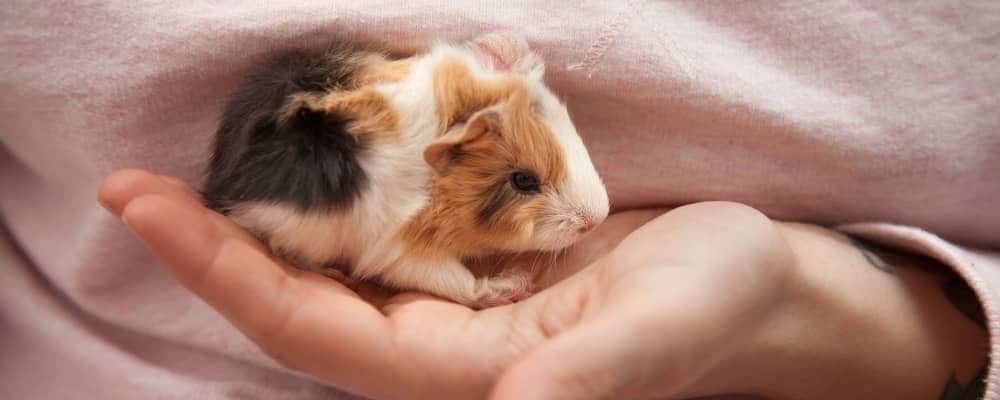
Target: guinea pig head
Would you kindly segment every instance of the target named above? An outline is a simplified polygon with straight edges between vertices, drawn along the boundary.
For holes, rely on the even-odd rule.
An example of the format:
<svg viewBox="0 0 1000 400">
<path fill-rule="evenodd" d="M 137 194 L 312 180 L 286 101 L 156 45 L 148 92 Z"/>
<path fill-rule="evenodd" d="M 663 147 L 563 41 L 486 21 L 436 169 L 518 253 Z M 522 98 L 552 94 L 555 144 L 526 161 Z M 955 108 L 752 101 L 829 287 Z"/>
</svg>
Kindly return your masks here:
<svg viewBox="0 0 1000 400">
<path fill-rule="evenodd" d="M 424 158 L 435 171 L 433 199 L 441 210 L 448 210 L 443 219 L 454 228 L 462 231 L 457 238 L 471 246 L 482 246 L 500 250 L 556 250 L 569 246 L 604 220 L 609 210 L 607 193 L 564 107 L 553 98 L 539 98 L 524 86 L 503 102 L 476 112 L 464 122 L 455 124 L 449 131 L 426 148 Z"/>
</svg>

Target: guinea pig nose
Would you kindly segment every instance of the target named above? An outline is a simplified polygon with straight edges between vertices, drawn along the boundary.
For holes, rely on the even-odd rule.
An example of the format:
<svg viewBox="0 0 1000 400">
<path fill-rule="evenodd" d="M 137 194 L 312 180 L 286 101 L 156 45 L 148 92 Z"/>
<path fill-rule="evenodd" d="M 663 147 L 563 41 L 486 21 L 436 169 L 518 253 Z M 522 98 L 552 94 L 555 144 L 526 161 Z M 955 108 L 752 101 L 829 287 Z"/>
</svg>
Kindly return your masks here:
<svg viewBox="0 0 1000 400">
<path fill-rule="evenodd" d="M 592 217 L 584 217 L 582 220 L 583 222 L 581 226 L 577 229 L 580 234 L 586 233 L 594 229 L 599 223 Z"/>
<path fill-rule="evenodd" d="M 592 230 L 602 223 L 605 219 L 605 216 L 597 214 L 584 212 L 579 212 L 577 215 L 581 224 L 577 229 L 580 234 L 586 233 Z"/>
</svg>

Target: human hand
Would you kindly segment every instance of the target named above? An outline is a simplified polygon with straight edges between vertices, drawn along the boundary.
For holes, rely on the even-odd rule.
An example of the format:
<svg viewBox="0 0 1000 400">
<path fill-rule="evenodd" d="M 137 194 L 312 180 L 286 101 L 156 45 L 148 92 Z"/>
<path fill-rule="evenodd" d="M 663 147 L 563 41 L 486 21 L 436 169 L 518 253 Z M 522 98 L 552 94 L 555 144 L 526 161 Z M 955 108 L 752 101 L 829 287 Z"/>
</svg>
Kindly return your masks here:
<svg viewBox="0 0 1000 400">
<path fill-rule="evenodd" d="M 804 355 L 794 362 L 809 362 L 816 352 L 796 351 L 810 343 L 798 337 L 816 321 L 801 316 L 830 310 L 814 295 L 821 292 L 802 270 L 801 254 L 794 252 L 785 232 L 751 208 L 728 203 L 705 203 L 679 208 L 648 221 L 653 214 L 614 217 L 574 252 L 560 260 L 560 268 L 579 271 L 523 302 L 476 312 L 462 306 L 417 293 L 394 294 L 363 286 L 357 294 L 331 279 L 294 269 L 267 253 L 263 245 L 226 218 L 203 207 L 194 192 L 175 179 L 132 170 L 110 176 L 101 187 L 100 202 L 124 220 L 176 276 L 179 282 L 210 304 L 278 362 L 356 393 L 376 398 L 484 398 L 492 391 L 496 399 L 571 398 L 681 398 L 722 393 L 775 393 L 776 388 L 793 386 L 769 376 L 790 364 L 777 354 Z M 837 363 L 813 364 L 813 370 Z"/>
</svg>

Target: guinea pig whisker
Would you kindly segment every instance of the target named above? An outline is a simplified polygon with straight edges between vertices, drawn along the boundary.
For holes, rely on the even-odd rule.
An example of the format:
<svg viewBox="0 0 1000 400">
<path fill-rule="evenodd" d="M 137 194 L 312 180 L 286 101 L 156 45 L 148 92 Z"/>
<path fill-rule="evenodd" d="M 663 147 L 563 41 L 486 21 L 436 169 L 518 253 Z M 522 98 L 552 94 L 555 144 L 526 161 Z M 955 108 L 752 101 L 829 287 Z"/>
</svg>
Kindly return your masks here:
<svg viewBox="0 0 1000 400">
<path fill-rule="evenodd" d="M 536 251 L 535 254 L 533 262 L 532 261 L 529 271 L 532 273 L 536 273 L 534 272 L 538 271 L 539 266 L 539 263 L 542 259 L 542 255 L 543 253 L 539 251 Z"/>
<path fill-rule="evenodd" d="M 557 263 L 559 256 L 562 252 L 562 250 L 557 250 L 559 251 L 550 252 L 551 256 L 551 260 L 550 265 L 546 270 L 551 270 Z"/>
<path fill-rule="evenodd" d="M 497 257 L 497 260 L 494 266 L 494 269 L 498 269 L 501 267 L 508 261 L 513 257 L 514 253 L 512 252 L 503 252 L 505 253 L 501 253 L 499 257 Z"/>
</svg>

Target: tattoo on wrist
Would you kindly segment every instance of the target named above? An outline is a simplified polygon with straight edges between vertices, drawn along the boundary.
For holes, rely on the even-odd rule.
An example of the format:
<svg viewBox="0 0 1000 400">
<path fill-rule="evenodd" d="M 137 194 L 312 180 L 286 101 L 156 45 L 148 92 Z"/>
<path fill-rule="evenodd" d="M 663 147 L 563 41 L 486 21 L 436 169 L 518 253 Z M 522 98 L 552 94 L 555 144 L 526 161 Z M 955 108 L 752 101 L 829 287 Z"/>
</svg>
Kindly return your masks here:
<svg viewBox="0 0 1000 400">
<path fill-rule="evenodd" d="M 868 264 L 880 271 L 890 274 L 895 274 L 894 267 L 888 263 L 878 254 L 871 250 L 872 246 L 854 237 L 848 236 L 848 238 L 854 247 L 858 249 Z"/>
<path fill-rule="evenodd" d="M 980 326 L 985 329 L 985 315 L 981 304 L 965 281 L 958 276 L 953 276 L 944 282 L 941 288 L 945 296 L 955 309 L 962 313 L 966 317 Z"/>
<path fill-rule="evenodd" d="M 960 276 L 952 274 L 941 286 L 942 291 L 948 301 L 957 311 L 985 330 L 985 316 L 982 306 L 969 286 Z M 954 373 L 950 377 L 938 399 L 942 400 L 978 400 L 983 398 L 985 387 L 985 379 L 987 372 L 987 366 L 983 366 L 977 374 L 964 388 L 959 384 Z"/>
<path fill-rule="evenodd" d="M 970 320 L 985 330 L 985 316 L 982 306 L 966 282 L 960 277 L 952 274 L 941 286 L 942 291 L 948 301 L 958 311 Z M 987 365 L 982 367 L 975 377 L 974 376 L 964 388 L 959 384 L 953 372 L 939 397 L 939 400 L 977 400 L 982 399 L 985 391 L 985 380 L 987 372 L 988 360 Z"/>
<path fill-rule="evenodd" d="M 946 267 L 942 266 L 937 272 L 946 277 L 941 287 L 943 294 L 953 307 L 970 320 L 985 329 L 985 315 L 981 303 L 964 280 Z M 887 251 L 874 244 L 849 236 L 850 241 L 860 252 L 869 265 L 879 270 L 894 275 L 898 265 L 891 264 L 885 260 L 891 257 Z"/>
<path fill-rule="evenodd" d="M 935 262 L 938 267 L 933 267 L 919 256 L 903 258 L 875 244 L 853 237 L 847 236 L 852 245 L 859 250 L 866 262 L 874 268 L 888 274 L 895 274 L 899 266 L 913 265 L 918 266 L 923 265 L 928 267 L 928 271 L 938 274 L 944 278 L 941 288 L 942 293 L 953 307 L 972 322 L 985 329 L 985 315 L 980 302 L 964 279 L 946 267 Z M 938 400 L 977 400 L 982 399 L 985 391 L 985 380 L 989 361 L 983 366 L 976 375 L 964 387 L 959 383 L 955 373 L 952 373 L 940 395 Z M 894 260 L 897 264 L 891 264 L 887 259 Z"/>
<path fill-rule="evenodd" d="M 939 397 L 939 400 L 977 400 L 982 399 L 985 391 L 985 377 L 987 368 L 985 365 L 970 381 L 964 388 L 958 383 L 954 373 L 950 377 L 945 387 Z"/>
</svg>

